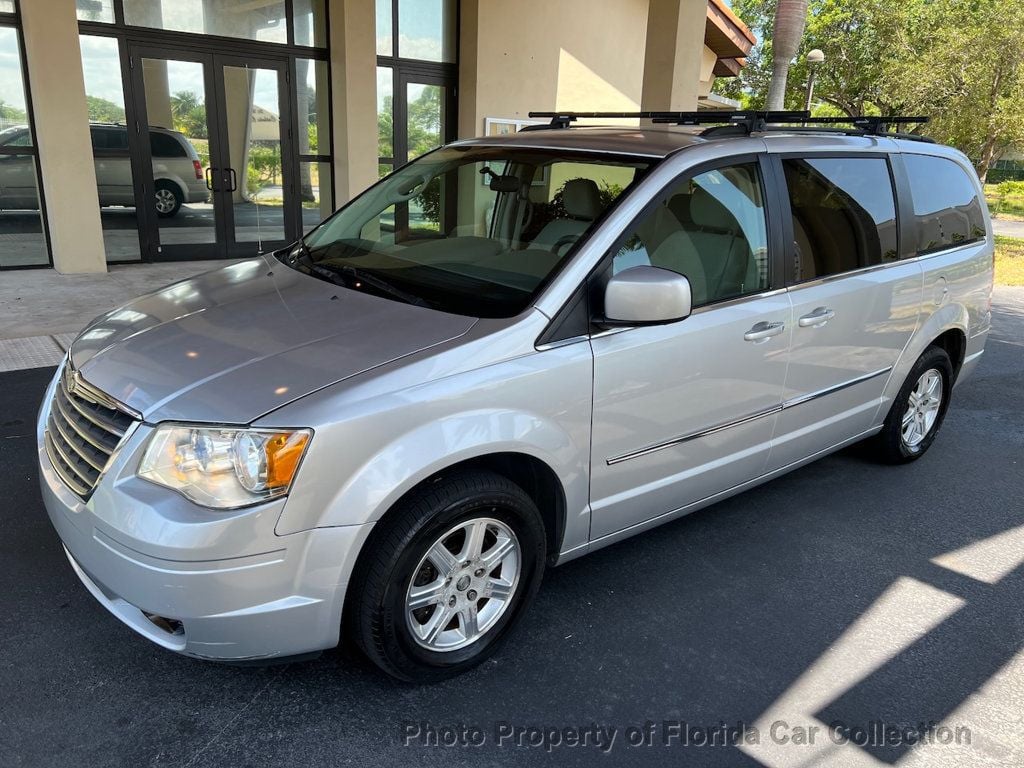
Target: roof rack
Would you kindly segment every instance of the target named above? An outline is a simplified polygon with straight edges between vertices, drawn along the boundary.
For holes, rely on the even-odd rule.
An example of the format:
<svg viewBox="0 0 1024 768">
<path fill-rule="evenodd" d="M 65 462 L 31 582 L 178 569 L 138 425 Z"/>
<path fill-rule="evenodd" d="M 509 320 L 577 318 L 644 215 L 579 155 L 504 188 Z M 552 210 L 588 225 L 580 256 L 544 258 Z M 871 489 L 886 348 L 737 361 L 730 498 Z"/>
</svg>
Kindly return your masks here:
<svg viewBox="0 0 1024 768">
<path fill-rule="evenodd" d="M 831 130 L 814 126 L 851 126 L 831 129 L 835 132 L 851 135 L 883 136 L 933 142 L 930 138 L 912 133 L 890 132 L 890 126 L 903 125 L 923 125 L 930 120 L 925 116 L 892 116 L 812 117 L 808 111 L 774 111 L 746 110 L 726 111 L 701 110 L 697 111 L 577 112 L 530 112 L 529 117 L 551 120 L 547 125 L 525 126 L 522 131 L 534 130 L 567 129 L 578 119 L 649 119 L 654 123 L 697 126 L 702 125 L 712 126 L 701 132 L 701 136 L 708 137 L 738 133 L 743 134 L 773 130 L 803 130 L 819 132 Z"/>
</svg>

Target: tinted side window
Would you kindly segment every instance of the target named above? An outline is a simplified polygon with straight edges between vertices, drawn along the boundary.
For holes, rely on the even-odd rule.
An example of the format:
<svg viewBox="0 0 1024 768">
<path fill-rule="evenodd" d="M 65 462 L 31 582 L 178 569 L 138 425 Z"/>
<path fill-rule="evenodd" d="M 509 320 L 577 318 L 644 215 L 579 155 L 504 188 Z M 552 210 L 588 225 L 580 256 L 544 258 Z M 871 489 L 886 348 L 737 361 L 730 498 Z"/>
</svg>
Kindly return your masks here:
<svg viewBox="0 0 1024 768">
<path fill-rule="evenodd" d="M 903 157 L 910 183 L 916 224 L 917 249 L 920 254 L 942 249 L 985 237 L 985 227 L 981 204 L 971 180 L 959 165 L 946 158 L 908 154 Z"/>
<path fill-rule="evenodd" d="M 94 150 L 117 150 L 126 151 L 128 148 L 126 129 L 95 127 L 91 128 L 92 145 Z"/>
<path fill-rule="evenodd" d="M 637 225 L 613 260 L 613 273 L 638 265 L 651 265 L 672 270 L 687 277 L 690 282 L 694 306 L 760 292 L 768 287 L 768 264 L 767 231 L 763 192 L 757 163 L 746 163 L 705 172 L 684 181 L 669 192 L 666 199 Z"/>
<path fill-rule="evenodd" d="M 150 135 L 151 153 L 153 157 L 171 158 L 182 157 L 188 157 L 186 150 L 174 137 L 166 134 L 151 132 Z"/>
<path fill-rule="evenodd" d="M 793 216 L 794 254 L 796 281 L 805 281 L 898 260 L 896 209 L 888 162 L 880 158 L 831 158 L 785 159 L 783 163 Z"/>
</svg>

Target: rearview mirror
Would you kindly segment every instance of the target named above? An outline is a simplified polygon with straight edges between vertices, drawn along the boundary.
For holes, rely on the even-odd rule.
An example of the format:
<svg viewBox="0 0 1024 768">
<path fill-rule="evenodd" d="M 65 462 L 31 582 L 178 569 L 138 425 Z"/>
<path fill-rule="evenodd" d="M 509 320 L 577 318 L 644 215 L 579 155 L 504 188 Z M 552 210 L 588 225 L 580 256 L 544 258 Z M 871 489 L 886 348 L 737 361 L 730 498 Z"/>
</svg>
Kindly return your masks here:
<svg viewBox="0 0 1024 768">
<path fill-rule="evenodd" d="M 606 322 L 615 325 L 647 325 L 668 323 L 684 319 L 691 313 L 692 296 L 689 282 L 686 277 L 666 269 L 650 266 L 635 266 L 613 276 L 606 286 L 604 304 Z"/>
</svg>

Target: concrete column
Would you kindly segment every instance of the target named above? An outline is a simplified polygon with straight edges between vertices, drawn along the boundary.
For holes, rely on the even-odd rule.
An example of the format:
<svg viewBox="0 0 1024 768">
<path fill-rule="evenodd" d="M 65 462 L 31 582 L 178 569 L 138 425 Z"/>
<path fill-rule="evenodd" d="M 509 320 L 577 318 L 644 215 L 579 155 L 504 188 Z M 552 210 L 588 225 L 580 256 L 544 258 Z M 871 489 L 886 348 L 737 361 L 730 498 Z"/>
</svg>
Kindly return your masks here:
<svg viewBox="0 0 1024 768">
<path fill-rule="evenodd" d="M 650 0 L 648 17 L 641 103 L 642 110 L 671 110 L 688 111 L 696 109 L 700 83 L 708 0 Z"/>
<path fill-rule="evenodd" d="M 480 135 L 483 130 L 478 113 L 478 102 L 477 85 L 479 66 L 480 31 L 479 24 L 479 0 L 462 0 L 459 4 L 459 56 L 458 89 L 458 138 L 472 138 Z"/>
<path fill-rule="evenodd" d="M 47 219 L 55 269 L 63 273 L 106 272 L 106 264 L 95 171 L 89 129 L 89 121 L 74 0 L 49 0 L 45 2 L 21 2 L 20 6 L 36 133 L 47 212 Z"/>
<path fill-rule="evenodd" d="M 171 107 L 171 99 L 168 69 L 168 61 L 160 59 L 143 59 L 142 64 L 147 116 L 149 125 L 166 128 L 173 129 L 173 117 Z"/>
<path fill-rule="evenodd" d="M 334 143 L 334 158 L 335 204 L 339 206 L 377 180 L 377 156 L 375 0 L 330 0 L 330 25 L 331 71 L 333 87 L 332 128 Z"/>
</svg>

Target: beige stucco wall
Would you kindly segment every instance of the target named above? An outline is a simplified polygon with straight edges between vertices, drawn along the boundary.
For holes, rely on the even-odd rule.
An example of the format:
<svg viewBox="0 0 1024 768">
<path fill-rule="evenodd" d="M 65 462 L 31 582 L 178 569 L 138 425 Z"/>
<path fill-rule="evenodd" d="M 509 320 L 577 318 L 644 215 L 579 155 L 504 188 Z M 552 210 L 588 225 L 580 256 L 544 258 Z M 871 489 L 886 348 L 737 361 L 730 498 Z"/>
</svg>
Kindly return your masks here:
<svg viewBox="0 0 1024 768">
<path fill-rule="evenodd" d="M 21 3 L 22 26 L 33 106 L 36 142 L 38 147 L 54 268 L 62 272 L 105 272 L 106 265 L 96 180 L 89 129 L 89 122 L 74 0 Z"/>
<path fill-rule="evenodd" d="M 330 29 L 332 96 L 332 128 L 334 140 L 334 159 L 335 204 L 340 205 L 377 180 L 376 45 L 374 0 L 330 0 Z"/>
<path fill-rule="evenodd" d="M 703 44 L 707 0 L 620 0 L 596 3 L 591 0 L 518 0 L 512 4 L 485 0 L 463 0 L 461 7 L 459 135 L 465 137 L 483 134 L 485 118 L 526 118 L 531 110 L 632 111 L 643 109 L 696 109 L 697 98 L 710 92 L 716 55 Z"/>
<path fill-rule="evenodd" d="M 624 0 L 596 3 L 591 0 L 518 0 L 514 2 L 495 2 L 491 0 L 463 0 L 460 30 L 460 69 L 459 136 L 480 135 L 484 129 L 484 118 L 526 118 L 530 110 L 639 110 L 643 75 L 648 0 Z"/>
</svg>

